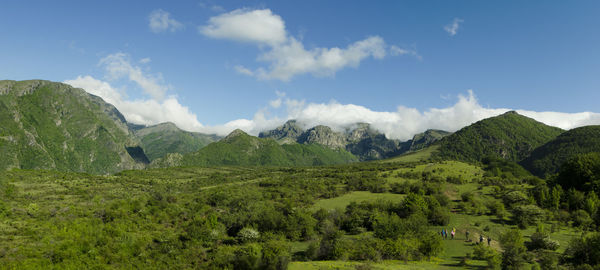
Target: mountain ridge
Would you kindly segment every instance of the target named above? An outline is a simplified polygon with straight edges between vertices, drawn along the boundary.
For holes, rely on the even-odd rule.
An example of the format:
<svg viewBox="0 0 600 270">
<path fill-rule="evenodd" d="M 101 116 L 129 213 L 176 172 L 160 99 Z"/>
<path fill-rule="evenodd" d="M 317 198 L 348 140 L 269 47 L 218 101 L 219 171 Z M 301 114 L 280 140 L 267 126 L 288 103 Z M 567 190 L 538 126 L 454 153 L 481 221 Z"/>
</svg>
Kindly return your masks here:
<svg viewBox="0 0 600 270">
<path fill-rule="evenodd" d="M 0 169 L 18 168 L 29 169 L 52 169 L 101 174 L 112 173 L 127 169 L 142 169 L 147 159 L 139 147 L 139 140 L 130 133 L 124 117 L 114 106 L 103 101 L 100 97 L 90 94 L 79 88 L 74 88 L 66 84 L 40 80 L 17 81 L 5 80 L 0 82 L 0 154 L 5 157 L 0 162 Z"/>
<path fill-rule="evenodd" d="M 451 135 L 445 137 L 438 142 L 440 146 L 437 155 L 442 158 L 478 162 L 487 157 L 501 158 L 512 161 L 517 162 L 525 158 L 536 148 L 553 139 L 564 131 L 559 128 L 546 125 L 531 118 L 521 115 L 514 111 L 512 111 L 493 117 L 487 118 L 476 122 L 459 130 Z"/>
<path fill-rule="evenodd" d="M 382 133 L 373 128 L 367 123 L 358 123 L 348 126 L 342 131 L 337 131 L 327 126 L 319 125 L 309 128 L 305 130 L 297 120 L 289 120 L 282 125 L 272 130 L 264 131 L 259 134 L 259 138 L 271 138 L 281 143 L 320 144 L 334 149 L 337 148 L 344 149 L 359 157 L 361 161 L 375 160 L 388 158 L 399 155 L 406 152 L 419 150 L 437 141 L 450 133 L 445 131 L 435 130 L 428 130 L 422 133 L 416 134 L 414 138 L 405 142 L 393 139 L 389 139 Z"/>
</svg>

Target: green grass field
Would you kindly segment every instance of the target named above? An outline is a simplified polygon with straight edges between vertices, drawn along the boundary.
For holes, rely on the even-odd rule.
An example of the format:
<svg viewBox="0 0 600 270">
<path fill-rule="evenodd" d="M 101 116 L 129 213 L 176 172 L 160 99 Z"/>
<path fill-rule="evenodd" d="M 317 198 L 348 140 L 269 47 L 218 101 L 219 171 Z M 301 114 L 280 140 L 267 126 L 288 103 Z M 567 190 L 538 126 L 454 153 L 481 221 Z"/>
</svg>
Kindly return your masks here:
<svg viewBox="0 0 600 270">
<path fill-rule="evenodd" d="M 335 198 L 327 199 L 317 201 L 312 208 L 312 209 L 316 210 L 322 208 L 327 210 L 336 209 L 344 209 L 352 202 L 372 201 L 381 200 L 386 200 L 390 201 L 399 202 L 406 196 L 400 194 L 382 193 L 373 193 L 366 191 L 354 191 Z"/>
<path fill-rule="evenodd" d="M 426 160 L 430 158 L 434 152 L 438 150 L 439 146 L 435 145 L 418 151 L 405 154 L 395 157 L 388 159 L 386 159 L 379 162 L 400 162 L 405 163 L 414 162 L 418 162 Z"/>
</svg>

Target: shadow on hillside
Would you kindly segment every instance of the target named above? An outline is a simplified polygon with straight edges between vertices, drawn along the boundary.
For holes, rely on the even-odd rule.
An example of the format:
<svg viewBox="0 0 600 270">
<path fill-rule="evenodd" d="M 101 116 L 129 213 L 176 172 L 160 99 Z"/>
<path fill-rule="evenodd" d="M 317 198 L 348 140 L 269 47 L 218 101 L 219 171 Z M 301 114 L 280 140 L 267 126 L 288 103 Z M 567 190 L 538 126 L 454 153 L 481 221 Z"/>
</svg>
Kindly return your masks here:
<svg viewBox="0 0 600 270">
<path fill-rule="evenodd" d="M 454 256 L 451 258 L 457 261 L 456 263 L 450 263 L 440 264 L 440 265 L 448 267 L 458 267 L 461 269 L 467 269 L 482 270 L 487 268 L 486 266 L 482 266 L 472 265 L 469 264 L 469 261 L 473 261 L 469 259 L 466 264 L 462 263 L 462 259 L 465 257 L 459 256 Z"/>
</svg>

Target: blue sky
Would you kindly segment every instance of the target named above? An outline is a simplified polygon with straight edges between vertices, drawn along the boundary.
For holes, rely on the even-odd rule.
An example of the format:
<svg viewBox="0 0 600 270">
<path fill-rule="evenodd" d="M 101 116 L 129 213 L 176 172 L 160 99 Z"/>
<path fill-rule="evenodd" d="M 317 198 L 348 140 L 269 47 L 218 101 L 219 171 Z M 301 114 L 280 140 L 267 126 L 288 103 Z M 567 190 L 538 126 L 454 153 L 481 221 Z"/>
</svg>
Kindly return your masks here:
<svg viewBox="0 0 600 270">
<path fill-rule="evenodd" d="M 600 96 L 600 33 L 599 1 L 379 1 L 254 1 L 22 1 L 4 0 L 0 20 L 0 73 L 3 79 L 23 80 L 33 78 L 67 82 L 101 96 L 119 108 L 130 121 L 148 124 L 169 120 L 188 130 L 223 133 L 239 127 L 252 133 L 279 124 L 289 118 L 305 118 L 307 124 L 347 124 L 353 121 L 371 122 L 389 136 L 403 139 L 426 128 L 444 128 L 454 130 L 479 119 L 511 109 L 516 109 L 543 122 L 566 128 L 587 124 L 597 124 L 600 118 L 597 113 Z M 462 101 L 471 104 L 458 113 Z M 456 114 L 455 118 L 446 119 L 448 114 Z"/>
</svg>

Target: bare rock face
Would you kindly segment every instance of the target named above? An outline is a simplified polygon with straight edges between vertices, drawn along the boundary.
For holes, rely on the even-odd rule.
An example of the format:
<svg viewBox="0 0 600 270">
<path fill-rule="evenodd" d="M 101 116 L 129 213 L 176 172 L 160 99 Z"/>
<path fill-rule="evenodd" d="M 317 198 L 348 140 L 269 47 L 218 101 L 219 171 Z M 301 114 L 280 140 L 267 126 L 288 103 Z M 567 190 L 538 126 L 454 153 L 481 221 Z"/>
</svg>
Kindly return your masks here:
<svg viewBox="0 0 600 270">
<path fill-rule="evenodd" d="M 283 125 L 272 130 L 262 132 L 259 134 L 259 138 L 271 138 L 277 141 L 283 141 L 283 143 L 289 142 L 291 138 L 291 140 L 296 141 L 303 132 L 304 131 L 300 125 L 298 124 L 296 120 L 289 120 Z"/>
<path fill-rule="evenodd" d="M 330 148 L 345 148 L 347 141 L 343 133 L 333 131 L 330 127 L 320 125 L 312 128 L 303 133 L 298 139 L 298 143 L 310 144 L 313 143 L 320 144 L 326 146 Z"/>
<path fill-rule="evenodd" d="M 303 125 L 295 120 L 290 120 L 278 128 L 260 133 L 259 137 L 275 139 L 280 144 L 292 143 L 311 144 L 321 144 L 333 149 L 338 148 L 345 149 L 363 161 L 381 159 L 392 157 L 408 151 L 415 151 L 428 146 L 450 133 L 438 130 L 429 130 L 424 133 L 415 135 L 414 139 L 404 142 L 388 138 L 382 133 L 373 128 L 367 123 L 358 123 L 348 126 L 342 131 L 335 131 L 326 126 L 316 126 L 305 131 L 302 128 Z"/>
</svg>

